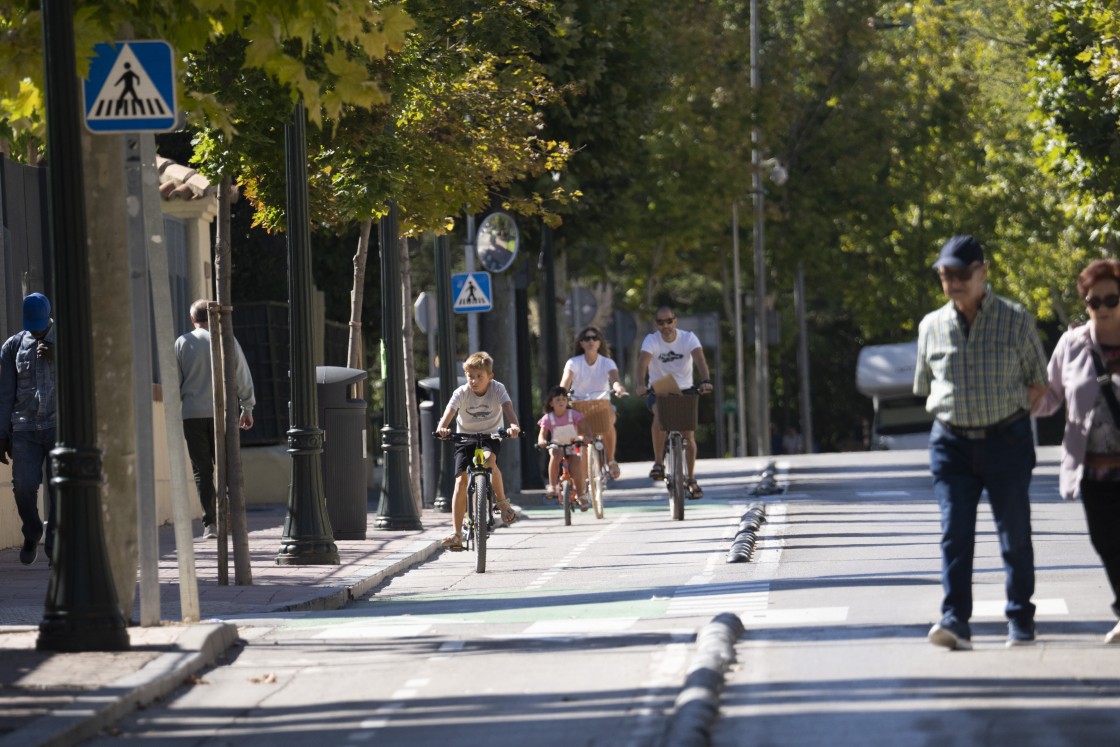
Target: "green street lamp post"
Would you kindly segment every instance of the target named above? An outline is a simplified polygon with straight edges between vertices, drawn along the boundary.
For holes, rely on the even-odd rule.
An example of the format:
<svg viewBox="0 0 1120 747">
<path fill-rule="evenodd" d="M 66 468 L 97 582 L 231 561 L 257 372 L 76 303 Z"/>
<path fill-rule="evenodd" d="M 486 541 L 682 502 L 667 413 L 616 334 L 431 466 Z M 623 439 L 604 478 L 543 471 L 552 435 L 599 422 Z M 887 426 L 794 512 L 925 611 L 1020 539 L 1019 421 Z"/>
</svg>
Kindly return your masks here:
<svg viewBox="0 0 1120 747">
<path fill-rule="evenodd" d="M 384 466 L 376 528 L 392 530 L 418 530 L 422 528 L 409 474 L 408 451 L 408 437 L 404 386 L 403 335 L 402 328 L 403 318 L 398 243 L 397 206 L 395 202 L 389 204 L 389 213 L 379 221 L 379 232 L 382 278 L 382 306 L 383 374 L 385 387 L 384 424 L 382 431 Z"/>
<path fill-rule="evenodd" d="M 57 504 L 49 531 L 57 532 L 44 612 L 36 644 L 39 650 L 75 652 L 128 650 L 130 641 L 109 565 L 103 533 L 100 496 L 102 477 L 101 451 L 97 449 L 92 384 L 92 329 L 78 91 L 71 2 L 67 0 L 42 0 L 41 9 L 43 26 L 49 163 L 48 180 L 49 237 L 54 277 L 55 322 L 57 326 L 56 365 L 57 419 L 56 444 L 49 457 Z"/>
<path fill-rule="evenodd" d="M 292 120 L 285 128 L 285 151 L 287 174 L 287 237 L 289 268 L 290 387 L 291 392 L 288 452 L 292 456 L 290 489 L 287 515 L 276 563 L 280 565 L 315 564 L 338 564 L 340 560 L 325 503 L 321 458 L 323 447 L 323 432 L 317 425 L 317 396 L 311 348 L 313 338 L 311 305 L 312 279 L 310 256 L 306 145 L 306 114 L 301 101 L 295 107 Z"/>
<path fill-rule="evenodd" d="M 439 417 L 441 417 L 458 382 L 456 366 L 454 313 L 452 308 L 450 258 L 450 238 L 444 235 L 435 238 L 435 264 L 437 296 L 439 368 Z M 454 483 L 454 451 L 451 441 L 440 441 L 440 476 L 433 508 L 441 512 L 450 512 Z"/>
</svg>

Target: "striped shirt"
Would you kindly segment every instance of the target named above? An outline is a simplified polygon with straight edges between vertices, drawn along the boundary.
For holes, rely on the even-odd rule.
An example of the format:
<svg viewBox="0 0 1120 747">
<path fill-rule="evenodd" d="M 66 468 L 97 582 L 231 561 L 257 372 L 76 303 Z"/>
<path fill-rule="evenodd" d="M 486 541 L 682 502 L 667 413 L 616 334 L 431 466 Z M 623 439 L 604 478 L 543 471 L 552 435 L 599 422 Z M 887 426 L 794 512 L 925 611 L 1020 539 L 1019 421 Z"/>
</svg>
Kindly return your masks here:
<svg viewBox="0 0 1120 747">
<path fill-rule="evenodd" d="M 1030 410 L 1026 386 L 1047 383 L 1046 361 L 1033 317 L 1018 304 L 995 295 L 989 284 L 973 323 L 969 327 L 952 301 L 925 316 L 919 327 L 918 350 L 913 393 L 927 398 L 926 409 L 941 421 L 961 427 L 985 427 L 999 422 L 1022 410 Z"/>
</svg>

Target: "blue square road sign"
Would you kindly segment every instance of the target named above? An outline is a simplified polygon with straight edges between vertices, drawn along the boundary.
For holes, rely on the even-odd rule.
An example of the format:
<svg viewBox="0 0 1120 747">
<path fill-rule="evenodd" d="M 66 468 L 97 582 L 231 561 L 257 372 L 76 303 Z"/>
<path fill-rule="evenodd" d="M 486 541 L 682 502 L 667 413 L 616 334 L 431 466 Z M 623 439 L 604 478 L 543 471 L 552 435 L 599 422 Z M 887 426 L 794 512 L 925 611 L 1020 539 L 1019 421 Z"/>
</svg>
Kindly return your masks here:
<svg viewBox="0 0 1120 747">
<path fill-rule="evenodd" d="M 96 44 L 89 74 L 82 87 L 86 128 L 95 133 L 142 132 L 165 132 L 175 130 L 177 119 L 173 54 L 171 46 L 163 40 L 129 41 Z"/>
</svg>

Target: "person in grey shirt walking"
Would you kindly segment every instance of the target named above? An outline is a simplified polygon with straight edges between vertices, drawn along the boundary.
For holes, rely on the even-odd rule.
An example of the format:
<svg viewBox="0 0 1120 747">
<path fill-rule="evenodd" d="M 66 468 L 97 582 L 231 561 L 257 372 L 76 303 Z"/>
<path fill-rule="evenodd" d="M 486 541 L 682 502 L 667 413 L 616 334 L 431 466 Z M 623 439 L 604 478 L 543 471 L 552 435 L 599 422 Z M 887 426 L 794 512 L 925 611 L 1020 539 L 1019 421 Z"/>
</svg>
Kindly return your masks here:
<svg viewBox="0 0 1120 747">
<path fill-rule="evenodd" d="M 203 539 L 216 538 L 214 466 L 215 448 L 211 362 L 211 339 L 208 327 L 208 300 L 200 299 L 191 304 L 190 315 L 194 330 L 179 337 L 174 344 L 179 368 L 182 409 L 183 431 L 203 512 Z M 239 425 L 243 431 L 253 426 L 252 412 L 255 402 L 253 383 L 244 354 L 239 344 L 234 339 L 236 379 L 235 385 L 240 407 Z"/>
</svg>

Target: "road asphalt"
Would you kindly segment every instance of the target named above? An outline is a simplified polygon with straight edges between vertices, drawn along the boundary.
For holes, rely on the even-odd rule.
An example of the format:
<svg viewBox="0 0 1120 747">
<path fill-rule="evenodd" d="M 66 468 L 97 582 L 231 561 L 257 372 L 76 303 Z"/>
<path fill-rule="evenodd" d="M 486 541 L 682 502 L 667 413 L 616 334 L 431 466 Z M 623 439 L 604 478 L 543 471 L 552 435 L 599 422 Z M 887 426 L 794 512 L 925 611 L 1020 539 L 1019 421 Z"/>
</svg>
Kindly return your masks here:
<svg viewBox="0 0 1120 747">
<path fill-rule="evenodd" d="M 17 547 L 0 552 L 0 747 L 76 744 L 105 730 L 130 712 L 168 694 L 206 668 L 218 664 L 239 639 L 236 625 L 216 619 L 258 613 L 339 608 L 395 575 L 439 552 L 438 540 L 449 532 L 450 514 L 424 510 L 420 531 L 375 530 L 376 511 L 369 512 L 367 541 L 337 541 L 341 562 L 335 566 L 279 566 L 271 562 L 280 547 L 286 510 L 284 506 L 252 507 L 248 513 L 253 584 L 238 586 L 217 584 L 216 541 L 194 540 L 202 623 L 180 624 L 178 571 L 172 527 L 160 529 L 160 626 L 128 628 L 132 648 L 126 652 L 48 653 L 35 650 L 49 571 L 42 556 L 30 567 L 19 564 Z M 954 657 L 924 643 L 931 609 L 936 608 L 936 509 L 923 500 L 897 508 L 904 523 L 907 511 L 923 511 L 921 555 L 899 555 L 935 588 L 897 586 L 889 596 L 878 590 L 874 631 L 887 631 L 881 638 L 866 633 L 868 623 L 857 627 L 866 644 L 855 657 L 859 671 L 881 669 L 875 695 L 888 710 L 900 668 L 929 664 L 928 682 L 937 682 L 947 661 L 958 671 L 948 682 L 982 681 L 999 656 L 999 673 L 991 686 L 1011 698 L 1017 689 L 1071 687 L 1065 698 L 1101 698 L 1101 708 L 1116 694 L 1114 647 L 1101 646 L 1100 638 L 1110 624 L 1099 609 L 1104 574 L 1088 546 L 1079 506 L 1051 500 L 1057 469 L 1057 449 L 1039 449 L 1040 523 L 1062 531 L 1042 533 L 1040 560 L 1054 568 L 1046 576 L 1056 588 L 1039 588 L 1039 596 L 1065 596 L 1083 621 L 1046 622 L 1046 642 L 1023 652 L 1005 652 L 997 620 L 977 627 L 979 655 Z M 704 683 L 709 692 L 697 695 L 694 682 L 682 682 L 682 699 L 696 701 L 685 710 L 710 711 L 705 701 L 718 698 L 719 718 L 713 735 L 708 715 L 686 726 L 702 734 L 694 744 L 725 743 L 730 734 L 741 735 L 746 723 L 775 718 L 774 714 L 752 712 L 759 707 L 752 696 L 768 678 L 783 675 L 746 665 L 759 647 L 805 654 L 823 667 L 821 678 L 853 665 L 851 643 L 830 649 L 836 662 L 806 643 L 783 647 L 779 633 L 743 617 L 747 632 L 739 637 L 737 621 L 720 617 L 710 625 L 724 649 L 708 653 L 698 648 L 693 670 L 723 670 L 739 655 L 726 682 Z M 793 482 L 851 478 L 844 470 L 864 468 L 866 485 L 883 499 L 906 468 L 926 480 L 920 452 L 913 452 L 912 463 L 885 469 L 886 455 L 814 455 L 789 459 Z M 758 480 L 758 460 L 723 460 L 723 472 L 746 485 Z M 1074 727 L 1079 717 L 1115 719 L 1083 703 L 1062 714 Z M 821 547 L 820 567 L 834 569 L 839 559 L 830 543 L 809 541 L 807 548 Z M 880 734 L 873 720 L 863 720 L 857 730 L 884 737 L 875 743 L 889 744 L 892 725 Z M 816 636 L 809 627 L 797 626 L 789 636 L 834 643 L 836 635 Z M 835 516 L 825 518 L 807 537 L 826 536 L 837 529 Z M 869 546 L 893 553 L 889 537 L 868 537 Z M 646 465 L 624 465 L 623 478 L 643 476 Z M 1019 697 L 1027 704 L 1008 713 L 1034 713 L 1031 691 Z M 797 496 L 773 496 L 775 508 L 791 500 L 788 510 L 796 513 Z M 1040 660 L 1058 668 L 1039 683 Z M 537 494 L 527 494 L 513 500 L 524 505 L 540 502 Z M 785 551 L 796 571 L 799 548 L 791 545 Z M 762 557 L 744 566 L 762 573 L 767 565 Z M 791 677 L 808 663 L 788 662 Z M 779 518 L 767 533 L 786 533 Z M 794 597 L 805 583 L 788 581 Z M 797 744 L 818 744 L 819 732 Z M 842 689 L 849 680 L 840 676 L 833 685 Z"/>
</svg>

